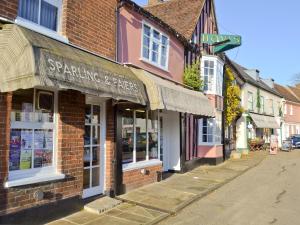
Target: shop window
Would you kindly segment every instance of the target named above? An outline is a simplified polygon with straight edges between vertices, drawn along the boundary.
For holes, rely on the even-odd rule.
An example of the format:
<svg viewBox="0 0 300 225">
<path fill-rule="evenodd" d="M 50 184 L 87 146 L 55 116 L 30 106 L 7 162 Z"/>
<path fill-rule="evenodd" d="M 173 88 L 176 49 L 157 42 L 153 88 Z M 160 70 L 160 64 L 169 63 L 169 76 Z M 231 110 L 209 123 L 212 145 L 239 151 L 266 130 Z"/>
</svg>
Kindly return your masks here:
<svg viewBox="0 0 300 225">
<path fill-rule="evenodd" d="M 142 46 L 142 59 L 163 69 L 167 70 L 168 66 L 168 60 L 169 42 L 169 38 L 165 35 L 160 32 L 149 25 L 143 24 L 143 33 L 142 37 L 143 41 Z"/>
<path fill-rule="evenodd" d="M 14 179 L 19 177 L 21 178 L 26 177 L 41 171 L 41 169 L 53 167 L 54 161 L 54 137 L 55 133 L 54 116 L 54 92 L 32 89 L 22 90 L 13 93 L 11 119 L 10 141 L 9 162 L 9 177 Z"/>
<path fill-rule="evenodd" d="M 58 24 L 61 7 L 62 4 L 61 0 L 51 0 L 53 1 L 47 0 L 19 0 L 19 5 L 18 16 L 21 17 L 21 18 L 39 25 L 54 31 L 58 31 Z"/>
<path fill-rule="evenodd" d="M 265 104 L 264 97 L 262 96 L 260 96 L 260 105 L 261 113 L 265 113 Z"/>
<path fill-rule="evenodd" d="M 122 153 L 123 165 L 127 165 L 132 163 L 145 162 L 151 160 L 155 160 L 159 159 L 159 146 L 158 139 L 159 135 L 158 112 L 156 111 L 149 111 L 142 109 L 125 109 L 121 110 L 122 124 L 122 141 L 121 145 L 122 149 Z"/>
</svg>

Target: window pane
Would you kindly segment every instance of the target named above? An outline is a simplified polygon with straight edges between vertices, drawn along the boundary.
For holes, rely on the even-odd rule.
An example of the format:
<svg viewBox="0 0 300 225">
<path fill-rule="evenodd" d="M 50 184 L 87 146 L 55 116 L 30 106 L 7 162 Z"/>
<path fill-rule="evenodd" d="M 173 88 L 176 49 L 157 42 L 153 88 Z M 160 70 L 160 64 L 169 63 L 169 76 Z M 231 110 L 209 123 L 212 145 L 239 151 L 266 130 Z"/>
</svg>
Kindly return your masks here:
<svg viewBox="0 0 300 225">
<path fill-rule="evenodd" d="M 166 57 L 162 56 L 161 59 L 161 66 L 166 67 Z"/>
<path fill-rule="evenodd" d="M 84 145 L 90 145 L 91 143 L 90 144 L 91 140 L 91 127 L 92 126 L 89 125 L 85 126 L 84 141 Z"/>
<path fill-rule="evenodd" d="M 214 61 L 210 61 L 210 68 L 214 68 Z"/>
<path fill-rule="evenodd" d="M 44 167 L 49 166 L 52 164 L 53 149 L 53 131 L 51 130 L 35 130 L 34 133 L 34 168 Z"/>
<path fill-rule="evenodd" d="M 167 46 L 168 42 L 168 38 L 164 36 L 162 36 L 162 44 L 166 46 Z"/>
<path fill-rule="evenodd" d="M 158 157 L 158 111 L 149 111 L 148 114 L 148 139 L 149 159 L 157 159 Z"/>
<path fill-rule="evenodd" d="M 84 169 L 83 178 L 83 189 L 86 189 L 90 187 L 90 169 Z"/>
<path fill-rule="evenodd" d="M 149 59 L 150 58 L 149 55 L 150 53 L 149 48 L 143 47 L 143 56 L 144 58 Z"/>
<path fill-rule="evenodd" d="M 209 69 L 209 75 L 213 76 L 214 74 L 214 69 Z"/>
<path fill-rule="evenodd" d="M 33 122 L 34 120 L 33 106 L 33 102 L 34 90 L 32 89 L 29 89 L 25 90 L 21 90 L 13 92 L 12 102 L 12 106 L 11 121 Z"/>
<path fill-rule="evenodd" d="M 153 32 L 153 36 L 155 39 L 160 40 L 160 33 L 158 31 L 154 30 Z"/>
<path fill-rule="evenodd" d="M 155 42 L 153 42 L 153 51 L 158 52 L 159 48 L 159 45 Z"/>
<path fill-rule="evenodd" d="M 92 134 L 93 144 L 96 145 L 100 144 L 100 127 L 99 125 L 97 126 L 92 126 Z"/>
<path fill-rule="evenodd" d="M 206 68 L 204 68 L 204 75 L 208 75 L 208 69 Z"/>
<path fill-rule="evenodd" d="M 146 160 L 146 147 L 147 143 L 146 126 L 146 111 L 144 110 L 136 110 L 136 161 L 142 161 Z"/>
<path fill-rule="evenodd" d="M 42 0 L 41 3 L 41 12 L 40 25 L 41 25 L 52 30 L 56 31 L 57 29 L 57 15 L 58 11 L 57 7 L 54 6 Z"/>
<path fill-rule="evenodd" d="M 84 158 L 83 162 L 84 160 L 83 166 L 85 167 L 89 167 L 90 165 L 90 147 L 85 147 L 84 150 Z"/>
<path fill-rule="evenodd" d="M 208 67 L 209 65 L 209 61 L 205 60 L 204 63 L 204 67 Z"/>
<path fill-rule="evenodd" d="M 149 27 L 146 25 L 144 25 L 144 35 L 146 35 L 150 37 L 150 27 Z"/>
<path fill-rule="evenodd" d="M 99 186 L 100 184 L 99 179 L 100 181 L 100 168 L 98 167 L 94 168 L 92 170 L 92 187 Z"/>
<path fill-rule="evenodd" d="M 144 35 L 143 38 L 143 43 L 144 47 L 150 48 L 150 38 L 149 37 Z"/>
<path fill-rule="evenodd" d="M 122 117 L 122 148 L 123 158 L 122 156 L 123 164 L 134 162 L 133 161 L 133 139 L 134 135 L 133 126 L 133 110 L 129 109 L 124 109 L 126 110 L 121 111 Z"/>
<path fill-rule="evenodd" d="M 100 106 L 98 105 L 93 105 L 93 114 L 92 123 L 97 124 L 101 123 L 100 122 Z"/>
<path fill-rule="evenodd" d="M 54 93 L 52 92 L 37 90 L 36 93 L 36 104 L 35 102 L 36 114 L 35 112 L 36 117 L 37 117 L 35 121 L 40 122 L 53 122 L 54 108 Z"/>
<path fill-rule="evenodd" d="M 85 123 L 91 123 L 91 105 L 86 105 L 85 108 Z"/>
<path fill-rule="evenodd" d="M 19 0 L 19 13 L 18 11 L 19 16 L 23 18 L 31 21 L 35 23 L 38 23 L 39 5 L 39 0 Z"/>
<path fill-rule="evenodd" d="M 158 62 L 158 53 L 153 51 L 152 54 L 152 61 L 156 63 Z"/>
<path fill-rule="evenodd" d="M 93 147 L 92 152 L 92 164 L 93 166 L 101 164 L 100 163 L 100 148 L 99 146 L 97 147 Z"/>
</svg>

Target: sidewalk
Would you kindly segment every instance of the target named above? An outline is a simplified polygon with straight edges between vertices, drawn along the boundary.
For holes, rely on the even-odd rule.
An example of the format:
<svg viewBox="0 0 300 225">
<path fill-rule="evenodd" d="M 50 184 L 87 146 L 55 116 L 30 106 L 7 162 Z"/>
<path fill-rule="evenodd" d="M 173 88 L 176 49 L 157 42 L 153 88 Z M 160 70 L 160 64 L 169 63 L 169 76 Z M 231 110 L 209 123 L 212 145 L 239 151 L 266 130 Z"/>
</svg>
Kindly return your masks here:
<svg viewBox="0 0 300 225">
<path fill-rule="evenodd" d="M 132 191 L 126 194 L 116 197 L 123 203 L 100 215 L 87 212 L 84 210 L 59 220 L 49 223 L 49 225 L 94 225 L 99 224 L 104 225 L 108 224 L 110 225 L 153 224 L 157 223 L 167 217 L 173 215 L 181 209 L 193 202 L 207 195 L 213 191 L 224 185 L 253 167 L 257 165 L 267 156 L 267 152 L 251 152 L 247 157 L 237 160 L 229 160 L 218 166 L 201 166 L 185 174 L 176 174 L 164 181 L 146 186 Z"/>
</svg>

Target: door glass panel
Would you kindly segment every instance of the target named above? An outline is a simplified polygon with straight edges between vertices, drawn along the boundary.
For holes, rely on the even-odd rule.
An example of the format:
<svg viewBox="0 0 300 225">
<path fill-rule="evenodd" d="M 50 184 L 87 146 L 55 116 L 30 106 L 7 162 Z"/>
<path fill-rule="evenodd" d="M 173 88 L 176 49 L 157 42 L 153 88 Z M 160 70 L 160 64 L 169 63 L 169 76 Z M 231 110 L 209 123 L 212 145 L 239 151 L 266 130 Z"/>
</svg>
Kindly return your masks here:
<svg viewBox="0 0 300 225">
<path fill-rule="evenodd" d="M 100 184 L 99 179 L 100 181 L 100 168 L 98 167 L 94 168 L 92 170 L 92 187 L 99 186 Z"/>
<path fill-rule="evenodd" d="M 146 124 L 146 111 L 144 110 L 136 110 L 136 161 L 142 161 L 146 160 L 146 153 L 147 143 Z"/>
<path fill-rule="evenodd" d="M 149 155 L 149 159 L 157 159 L 158 157 L 158 111 L 149 111 L 148 116 L 148 143 Z"/>
<path fill-rule="evenodd" d="M 93 145 L 97 145 L 100 144 L 100 126 L 92 126 L 93 143 Z"/>
<path fill-rule="evenodd" d="M 84 167 L 89 167 L 90 165 L 90 147 L 85 147 L 84 150 Z"/>
<path fill-rule="evenodd" d="M 93 147 L 92 152 L 92 164 L 93 166 L 101 164 L 100 163 L 100 147 Z"/>
<path fill-rule="evenodd" d="M 93 106 L 93 112 L 92 123 L 99 124 L 100 122 L 100 106 L 94 105 Z"/>
<path fill-rule="evenodd" d="M 85 122 L 86 124 L 91 123 L 91 105 L 86 105 L 85 108 Z"/>
<path fill-rule="evenodd" d="M 89 126 L 85 126 L 84 142 L 84 145 L 90 145 L 91 131 L 90 132 L 91 127 Z"/>
<path fill-rule="evenodd" d="M 91 188 L 90 187 L 90 169 L 84 169 L 83 180 L 83 189 Z"/>
</svg>

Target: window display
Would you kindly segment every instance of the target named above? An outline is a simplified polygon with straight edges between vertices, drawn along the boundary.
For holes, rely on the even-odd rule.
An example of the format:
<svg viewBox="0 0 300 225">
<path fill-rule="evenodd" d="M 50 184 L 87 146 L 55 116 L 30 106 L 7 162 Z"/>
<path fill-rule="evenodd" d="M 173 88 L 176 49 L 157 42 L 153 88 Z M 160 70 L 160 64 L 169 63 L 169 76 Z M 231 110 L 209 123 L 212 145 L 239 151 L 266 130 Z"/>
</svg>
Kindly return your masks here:
<svg viewBox="0 0 300 225">
<path fill-rule="evenodd" d="M 9 165 L 9 171 L 27 170 L 30 171 L 30 169 L 52 166 L 54 151 L 54 125 L 53 121 L 54 109 L 54 94 L 51 92 L 43 91 L 32 89 L 22 90 L 13 93 L 11 120 L 10 142 Z"/>
</svg>

